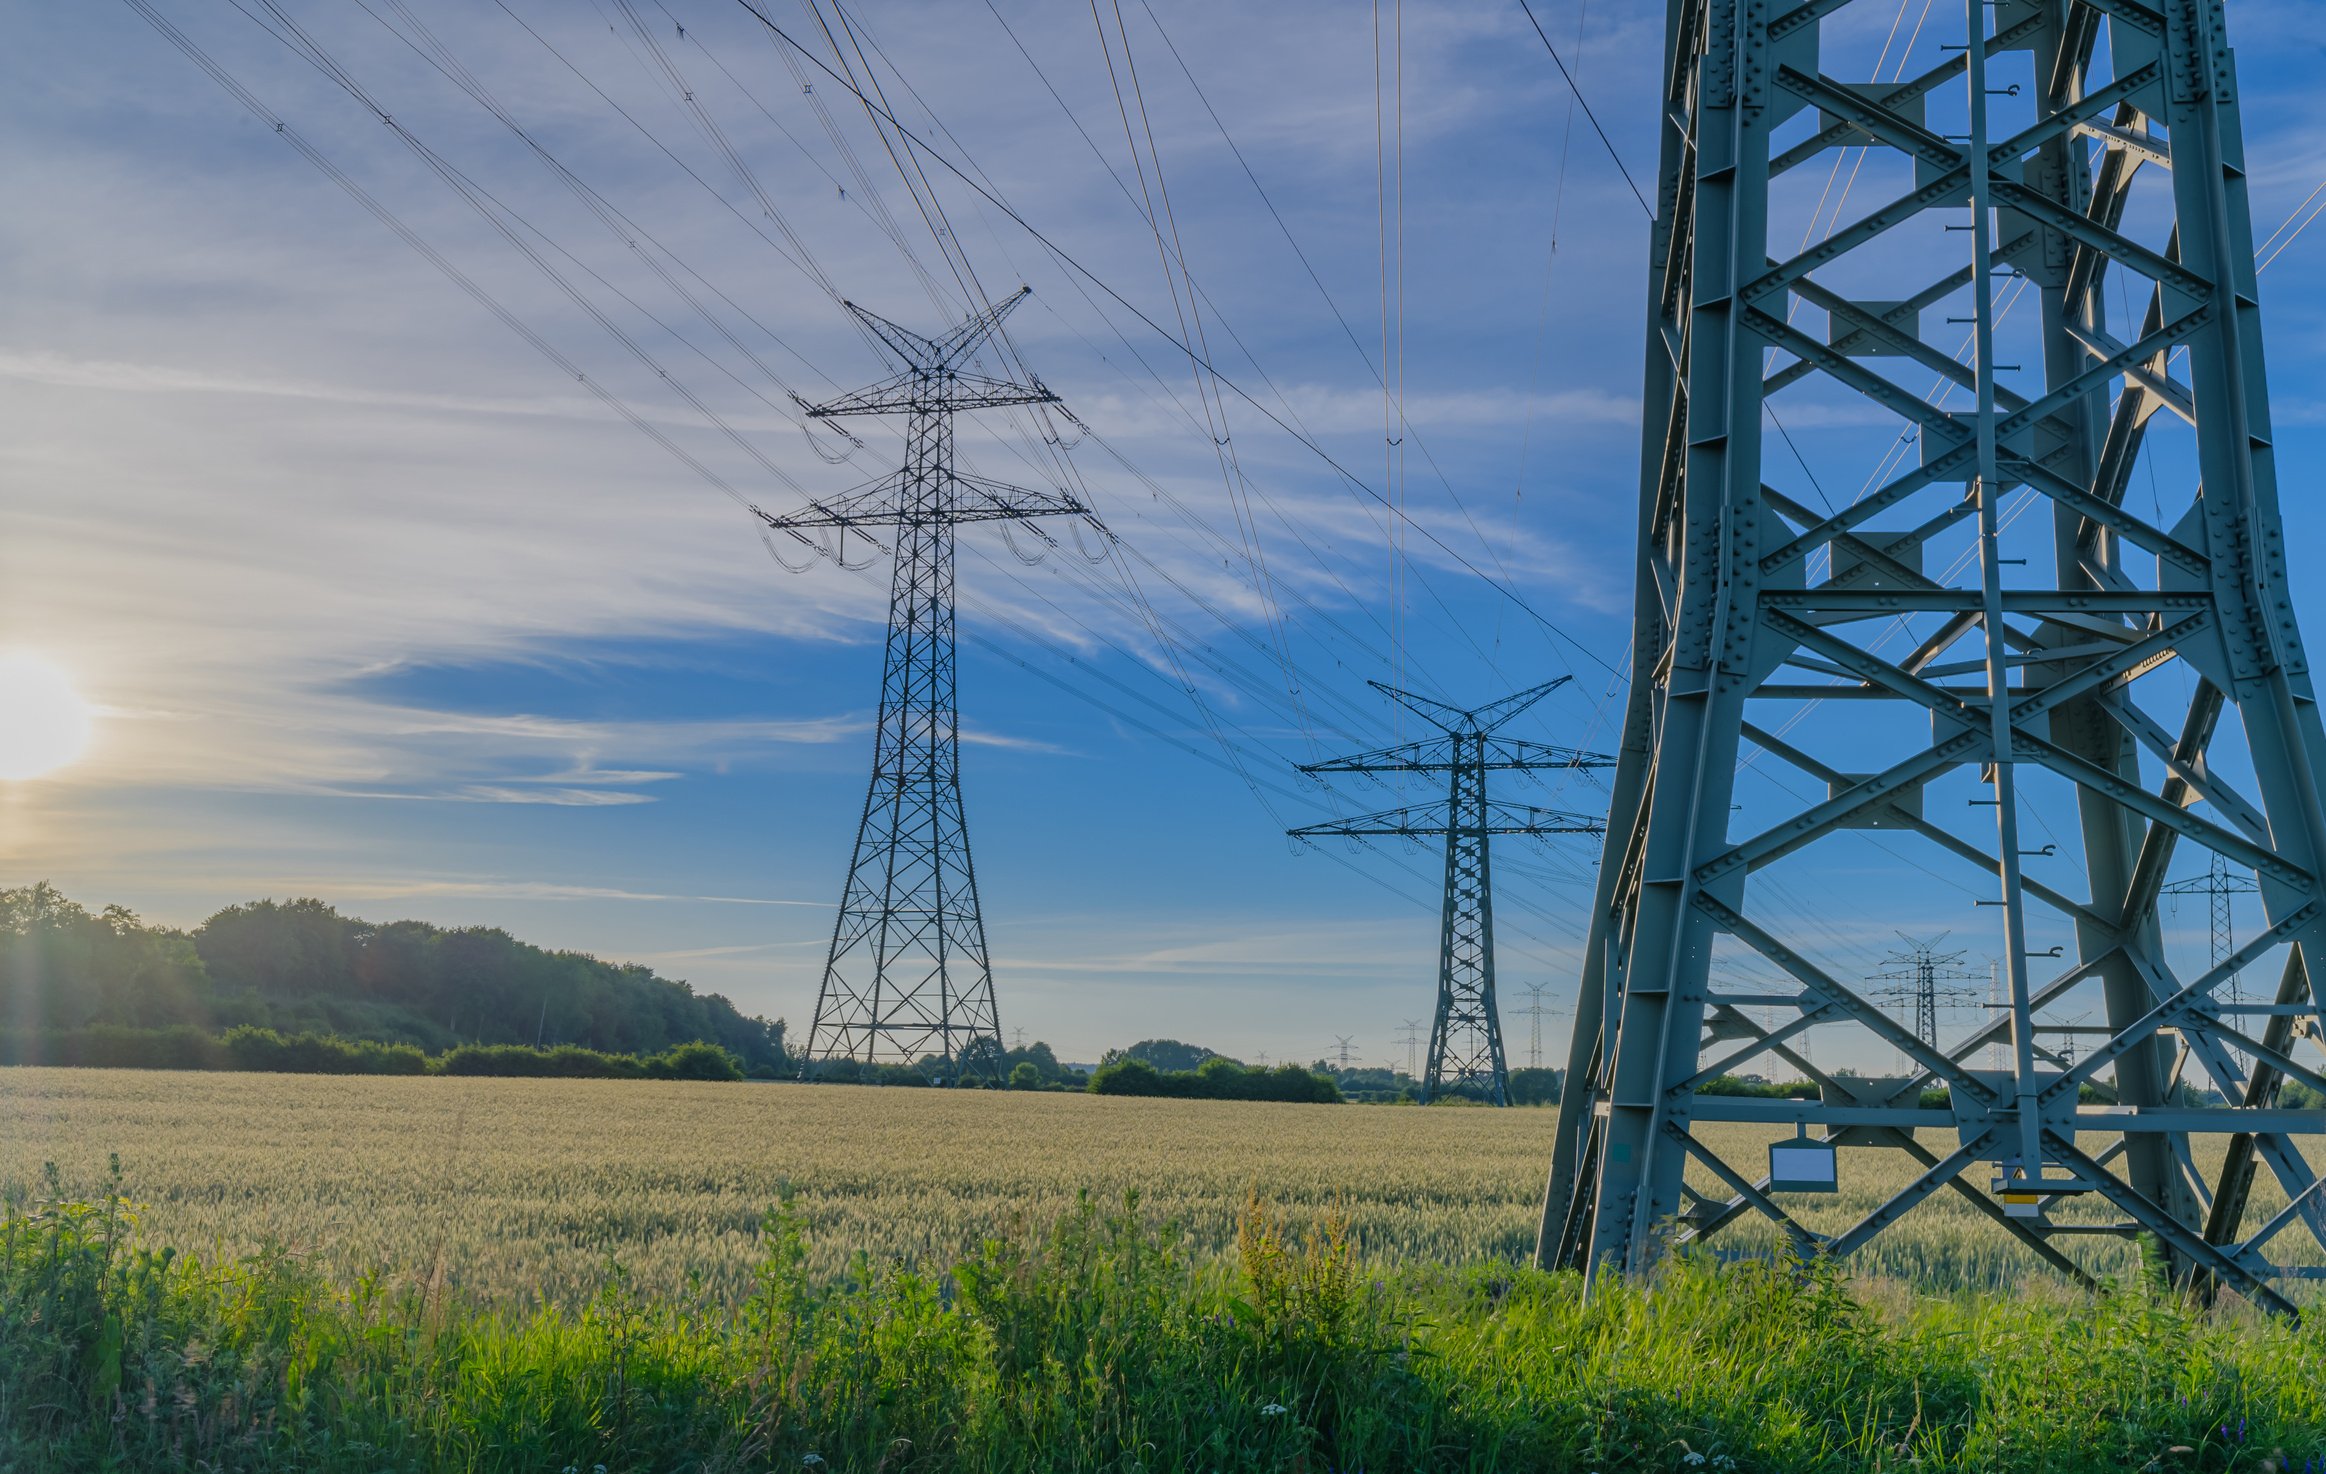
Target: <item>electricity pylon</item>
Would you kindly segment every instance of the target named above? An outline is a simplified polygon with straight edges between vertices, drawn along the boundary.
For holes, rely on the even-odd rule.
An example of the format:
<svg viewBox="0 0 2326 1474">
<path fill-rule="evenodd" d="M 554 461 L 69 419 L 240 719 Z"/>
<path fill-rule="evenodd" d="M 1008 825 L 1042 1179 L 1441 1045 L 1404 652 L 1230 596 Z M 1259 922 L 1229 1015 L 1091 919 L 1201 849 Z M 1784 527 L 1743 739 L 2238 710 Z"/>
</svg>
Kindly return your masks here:
<svg viewBox="0 0 2326 1474">
<path fill-rule="evenodd" d="M 1419 1095 L 1423 1103 L 1452 1090 L 1479 1093 L 1496 1105 L 1508 1105 L 1507 1068 L 1495 995 L 1489 836 L 1497 835 L 1601 834 L 1604 826 L 1592 816 L 1489 799 L 1487 772 L 1612 767 L 1612 757 L 1494 735 L 1497 729 L 1571 678 L 1562 677 L 1479 708 L 1462 709 L 1373 681 L 1371 686 L 1440 729 L 1441 736 L 1302 766 L 1303 774 L 1343 773 L 1445 775 L 1449 786 L 1446 799 L 1292 829 L 1295 839 L 1388 837 L 1443 838 L 1446 849 L 1437 1003 Z"/>
<path fill-rule="evenodd" d="M 1038 382 L 1023 385 L 970 372 L 963 367 L 1028 292 L 1023 288 L 935 339 L 921 337 L 855 305 L 843 304 L 905 368 L 876 385 L 805 410 L 811 418 L 906 415 L 906 460 L 899 472 L 786 517 L 762 516 L 768 525 L 814 547 L 810 531 L 831 530 L 843 562 L 850 532 L 878 544 L 871 529 L 894 528 L 892 588 L 873 770 L 808 1041 L 806 1064 L 838 1058 L 913 1063 L 933 1054 L 952 1072 L 996 1073 L 1003 1055 L 986 939 L 965 822 L 960 782 L 956 680 L 955 528 L 962 523 L 1087 514 L 1081 503 L 1059 493 L 1027 490 L 960 474 L 954 468 L 952 417 L 958 411 L 1054 403 L 1058 397 Z"/>
<path fill-rule="evenodd" d="M 1655 110 L 1663 140 L 1652 235 L 1632 680 L 1538 1258 L 1625 1272 L 1758 1213 L 1805 1255 L 1846 1256 L 1941 1191 L 1962 1195 L 2048 1264 L 2081 1274 L 2039 1210 L 2067 1191 L 2106 1199 L 2109 1233 L 2152 1235 L 2176 1275 L 2287 1312 L 2272 1238 L 2296 1222 L 2326 1244 L 2326 1208 L 2299 1140 L 2326 1130 L 2326 1112 L 2274 1108 L 2284 1077 L 2326 1086 L 2316 1056 L 2293 1056 L 2319 1023 L 2309 975 L 2326 945 L 2326 816 L 2319 799 L 2326 740 L 2294 616 L 2276 483 L 2238 97 L 2220 0 L 1954 0 L 1931 16 L 1943 59 L 1918 75 L 1874 83 L 1887 0 L 1671 0 Z M 1946 893 L 1901 861 L 1978 883 L 1990 908 L 2008 1006 L 1990 1023 L 1936 1050 L 1841 980 L 1833 930 L 1785 898 L 1816 886 L 1819 912 L 1915 924 Z M 1715 1120 L 1797 1127 L 1828 1143 L 1908 1157 L 1905 1185 L 1839 1233 L 1813 1231 L 1776 1200 L 1758 1166 L 1731 1162 L 1692 1128 Z M 2221 963 L 2187 978 L 2164 955 L 2156 897 L 2182 843 L 2258 872 L 2265 926 Z M 1814 1027 L 1865 1054 L 1888 1045 L 1912 1061 L 1900 1079 L 1817 1073 L 1818 1103 L 1701 1096 L 1701 1083 Z M 1756 952 L 1802 988 L 1786 1023 L 1767 1029 L 1708 986 L 1715 955 Z M 2279 973 L 2274 1002 L 2251 1035 L 2214 1000 L 2230 974 L 2267 956 Z M 1862 430 L 1781 446 L 1796 384 L 1825 422 L 1877 412 L 1898 430 L 1888 452 Z M 1816 219 L 1817 187 L 1773 180 L 1836 151 L 1862 194 L 1835 222 Z M 2036 1039 L 2087 1007 L 2109 1032 L 2068 1067 Z M 2021 847 L 2030 800 L 2077 812 L 2052 859 Z M 2172 1103 L 2173 1035 L 2229 1106 Z M 2257 1226 L 2244 1221 L 2257 1161 L 2294 1205 Z M 1828 503 L 1806 463 L 1867 449 Z M 2196 1178 L 2198 1132 L 2230 1143 L 2207 1193 Z M 2005 1071 L 1969 1065 L 1998 1036 L 2012 1044 Z M 1992 1188 L 2006 1180 L 2039 1214 L 2010 1217 Z M 1925 1086 L 1945 1087 L 1947 1107 L 1920 1109 Z"/>
<path fill-rule="evenodd" d="M 2240 894 L 2257 894 L 2260 888 L 2252 875 L 2231 870 L 2225 856 L 2214 852 L 2207 875 L 2164 885 L 2160 890 L 2167 895 L 2205 895 L 2209 902 L 2209 926 L 2210 960 L 2216 967 L 2231 957 L 2235 950 L 2231 897 Z M 2240 971 L 2231 971 L 2224 989 L 2233 1007 L 2244 1004 Z"/>
<path fill-rule="evenodd" d="M 1912 1013 L 1914 1034 L 1931 1050 L 1938 1047 L 1938 1016 L 1941 1008 L 1979 997 L 1976 990 L 1952 985 L 1970 979 L 1986 980 L 1987 973 L 1967 970 L 1959 965 L 1967 954 L 1963 949 L 1941 954 L 1936 949 L 1945 934 L 1926 942 L 1899 933 L 1907 948 L 1882 958 L 1882 970 L 1868 975 L 1868 980 L 1892 982 L 1900 985 L 1867 994 L 1869 998 L 1905 1005 Z"/>
<path fill-rule="evenodd" d="M 1542 1064 L 1542 1019 L 1546 1014 L 1555 1016 L 1567 1012 L 1563 1006 L 1544 1004 L 1542 996 L 1550 985 L 1538 982 L 1525 985 L 1529 1000 L 1528 1005 L 1522 1012 L 1528 1016 L 1530 1025 L 1529 1032 L 1528 1068 L 1540 1068 Z"/>
</svg>

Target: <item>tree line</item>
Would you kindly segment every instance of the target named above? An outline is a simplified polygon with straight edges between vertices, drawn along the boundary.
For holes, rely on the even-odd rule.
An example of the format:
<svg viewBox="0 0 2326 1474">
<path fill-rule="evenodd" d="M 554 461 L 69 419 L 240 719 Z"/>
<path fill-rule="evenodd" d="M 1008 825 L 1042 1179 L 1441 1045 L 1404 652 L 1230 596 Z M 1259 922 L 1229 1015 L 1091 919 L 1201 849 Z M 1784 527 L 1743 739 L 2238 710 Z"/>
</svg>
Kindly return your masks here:
<svg viewBox="0 0 2326 1474">
<path fill-rule="evenodd" d="M 342 914 L 319 899 L 258 900 L 225 908 L 188 932 L 152 925 L 118 904 L 93 912 L 44 883 L 0 891 L 0 1014 L 18 1057 L 44 1039 L 179 1031 L 223 1038 L 238 1028 L 404 1046 L 437 1057 L 463 1046 L 557 1047 L 644 1060 L 695 1042 L 725 1049 L 751 1075 L 786 1073 L 785 1023 L 744 1014 L 726 999 L 636 966 L 531 946 L 494 927 L 442 928 L 418 921 L 372 922 Z"/>
<path fill-rule="evenodd" d="M 462 1044 L 433 1057 L 413 1045 L 312 1033 L 285 1035 L 273 1029 L 240 1024 L 217 1036 L 190 1025 L 142 1028 L 98 1024 L 79 1029 L 24 1032 L 0 1029 L 0 1065 L 353 1075 L 427 1075 L 602 1079 L 741 1080 L 747 1076 L 740 1060 L 726 1048 L 703 1041 L 689 1041 L 652 1055 L 607 1053 L 573 1045 L 546 1046 Z"/>
</svg>

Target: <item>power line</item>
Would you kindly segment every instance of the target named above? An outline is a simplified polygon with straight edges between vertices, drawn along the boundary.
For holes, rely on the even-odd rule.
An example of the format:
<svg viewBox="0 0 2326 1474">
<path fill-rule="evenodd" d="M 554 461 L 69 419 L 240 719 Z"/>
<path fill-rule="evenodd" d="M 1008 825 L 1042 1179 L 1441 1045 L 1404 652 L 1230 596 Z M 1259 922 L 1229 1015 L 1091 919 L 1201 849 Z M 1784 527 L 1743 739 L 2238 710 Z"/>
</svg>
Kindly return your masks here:
<svg viewBox="0 0 2326 1474">
<path fill-rule="evenodd" d="M 1656 212 L 1638 186 L 1558 51 L 1532 10 L 1528 0 L 1519 0 L 1521 7 L 1599 139 L 1644 212 L 1653 220 Z"/>
<path fill-rule="evenodd" d="M 836 82 L 854 92 L 867 108 L 877 112 L 900 137 L 948 171 L 1031 236 L 1065 266 L 1095 286 L 1178 351 L 1196 361 L 1220 383 L 1292 437 L 1349 484 L 1378 503 L 1448 557 L 1574 649 L 1618 677 L 1624 674 L 1611 663 L 1575 638 L 1504 581 L 1492 575 L 1346 467 L 1314 439 L 1291 424 L 1208 360 L 1193 346 L 1175 336 L 970 174 L 897 120 L 889 110 L 858 89 L 852 81 L 823 62 L 749 0 L 735 0 L 773 34 L 797 50 Z"/>
</svg>

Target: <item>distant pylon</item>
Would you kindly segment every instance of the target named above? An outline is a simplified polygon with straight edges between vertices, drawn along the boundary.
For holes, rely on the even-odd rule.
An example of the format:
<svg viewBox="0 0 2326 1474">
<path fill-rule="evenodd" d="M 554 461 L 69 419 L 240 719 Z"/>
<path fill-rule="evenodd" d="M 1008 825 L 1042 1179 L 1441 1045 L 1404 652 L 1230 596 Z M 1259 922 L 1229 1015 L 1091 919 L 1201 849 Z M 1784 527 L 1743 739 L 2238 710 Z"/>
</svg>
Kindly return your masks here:
<svg viewBox="0 0 2326 1474">
<path fill-rule="evenodd" d="M 1545 1015 L 1557 1015 L 1567 1011 L 1561 1006 L 1544 1004 L 1541 997 L 1550 985 L 1539 982 L 1525 985 L 1530 1001 L 1523 1011 L 1530 1020 L 1528 1068 L 1542 1068 L 1542 1020 Z"/>
<path fill-rule="evenodd" d="M 1450 786 L 1446 800 L 1296 828 L 1289 831 L 1296 839 L 1377 837 L 1444 838 L 1446 851 L 1437 1006 L 1420 1093 L 1422 1102 L 1449 1091 L 1473 1091 L 1497 1105 L 1508 1105 L 1507 1067 L 1495 997 L 1489 841 L 1491 835 L 1603 834 L 1605 825 L 1593 816 L 1491 800 L 1486 793 L 1487 772 L 1613 767 L 1612 757 L 1492 735 L 1501 726 L 1571 678 L 1562 677 L 1481 707 L 1466 710 L 1371 681 L 1372 687 L 1439 728 L 1441 736 L 1302 766 L 1303 773 L 1369 773 L 1444 774 Z"/>
<path fill-rule="evenodd" d="M 1966 970 L 1959 965 L 1967 954 L 1962 950 L 1941 954 L 1936 949 L 1945 934 L 1926 942 L 1899 933 L 1907 948 L 1882 958 L 1882 970 L 1867 975 L 1870 981 L 1890 981 L 1901 985 L 1867 994 L 1871 998 L 1905 1004 L 1912 1010 L 1914 1032 L 1925 1046 L 1935 1049 L 1938 1045 L 1938 1016 L 1940 1009 L 1978 996 L 1975 990 L 1951 985 L 1957 982 L 1985 978 L 1988 974 Z"/>
<path fill-rule="evenodd" d="M 1345 1074 L 1350 1067 L 1351 1054 L 1354 1036 L 1336 1036 L 1338 1070 Z"/>
<path fill-rule="evenodd" d="M 1417 1051 L 1422 1024 L 1420 1020 L 1407 1020 L 1400 1027 L 1406 1048 L 1405 1071 L 1409 1079 L 1419 1079 Z"/>
<path fill-rule="evenodd" d="M 1057 402 L 1051 390 L 966 372 L 963 366 L 1028 292 L 1023 288 L 936 339 L 919 336 L 850 303 L 844 306 L 906 367 L 879 384 L 805 410 L 811 418 L 907 415 L 906 462 L 899 472 L 784 518 L 760 514 L 770 527 L 814 548 L 813 529 L 833 532 L 842 562 L 851 531 L 878 546 L 869 528 L 894 528 L 892 588 L 874 766 L 808 1042 L 805 1064 L 838 1058 L 913 1063 L 934 1054 L 953 1073 L 997 1074 L 1002 1050 L 988 951 L 963 812 L 958 751 L 954 555 L 957 524 L 1088 513 L 1069 496 L 1008 486 L 955 472 L 951 416 L 958 411 Z"/>
<path fill-rule="evenodd" d="M 2235 952 L 2233 917 L 2230 898 L 2237 894 L 2257 894 L 2260 888 L 2251 872 L 2232 871 L 2225 856 L 2213 852 L 2207 875 L 2167 884 L 2161 887 L 2161 893 L 2172 895 L 2205 895 L 2209 901 L 2210 962 L 2218 968 Z M 2241 970 L 2232 970 L 2224 988 L 2233 1007 L 2242 1004 Z"/>
</svg>

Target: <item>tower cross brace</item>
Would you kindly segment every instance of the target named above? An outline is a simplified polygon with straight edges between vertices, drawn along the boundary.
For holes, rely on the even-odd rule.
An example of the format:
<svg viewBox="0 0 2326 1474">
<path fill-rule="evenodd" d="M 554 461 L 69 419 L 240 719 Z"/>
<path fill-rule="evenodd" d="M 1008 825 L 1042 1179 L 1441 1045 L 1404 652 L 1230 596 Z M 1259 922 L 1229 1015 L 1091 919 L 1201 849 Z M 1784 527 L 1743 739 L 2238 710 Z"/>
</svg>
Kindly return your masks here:
<svg viewBox="0 0 2326 1474">
<path fill-rule="evenodd" d="M 1508 1105 L 1508 1070 L 1495 991 L 1490 838 L 1496 835 L 1602 834 L 1604 827 L 1594 816 L 1492 800 L 1486 791 L 1489 771 L 1579 770 L 1613 766 L 1612 757 L 1496 735 L 1499 728 L 1570 679 L 1564 676 L 1479 708 L 1462 709 L 1373 681 L 1371 686 L 1439 729 L 1439 736 L 1302 766 L 1303 774 L 1388 773 L 1443 776 L 1448 786 L 1444 800 L 1299 827 L 1288 831 L 1295 839 L 1396 837 L 1444 839 L 1445 859 L 1436 1009 L 1419 1094 L 1423 1103 L 1446 1093 L 1474 1093 L 1497 1105 Z"/>
<path fill-rule="evenodd" d="M 966 824 L 960 780 L 956 670 L 955 528 L 964 523 L 1089 514 L 1081 503 L 1058 493 L 1021 489 L 956 472 L 951 417 L 961 411 L 1058 402 L 1051 390 L 972 373 L 965 366 L 1029 291 L 1025 288 L 931 340 L 848 303 L 844 305 L 904 368 L 877 384 L 805 410 L 811 418 L 905 415 L 905 459 L 900 471 L 787 516 L 760 515 L 769 527 L 822 552 L 815 533 L 836 537 L 841 562 L 851 533 L 879 546 L 878 529 L 893 532 L 891 594 L 873 768 L 808 1040 L 804 1068 L 832 1059 L 912 1064 L 933 1056 L 947 1072 L 997 1073 L 1003 1053 L 987 943 Z"/>
</svg>

